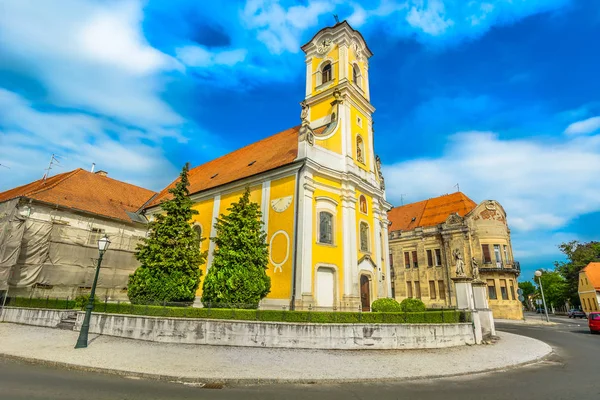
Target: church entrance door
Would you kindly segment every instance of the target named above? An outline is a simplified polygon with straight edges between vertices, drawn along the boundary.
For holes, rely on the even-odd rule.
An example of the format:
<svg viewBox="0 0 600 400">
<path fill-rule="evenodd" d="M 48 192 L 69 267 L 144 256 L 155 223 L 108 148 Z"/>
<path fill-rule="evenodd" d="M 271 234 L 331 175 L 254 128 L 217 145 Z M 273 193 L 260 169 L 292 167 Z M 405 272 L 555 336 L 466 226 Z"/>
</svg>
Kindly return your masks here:
<svg viewBox="0 0 600 400">
<path fill-rule="evenodd" d="M 368 276 L 364 275 L 361 275 L 360 280 L 360 289 L 361 297 L 362 311 L 370 311 L 370 284 Z"/>
</svg>

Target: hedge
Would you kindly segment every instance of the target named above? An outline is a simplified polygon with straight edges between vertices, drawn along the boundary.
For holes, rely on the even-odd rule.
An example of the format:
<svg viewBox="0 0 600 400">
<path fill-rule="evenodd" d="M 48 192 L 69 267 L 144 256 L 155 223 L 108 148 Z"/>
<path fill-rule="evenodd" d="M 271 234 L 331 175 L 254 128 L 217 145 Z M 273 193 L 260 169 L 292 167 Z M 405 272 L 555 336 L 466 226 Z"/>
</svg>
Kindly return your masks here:
<svg viewBox="0 0 600 400">
<path fill-rule="evenodd" d="M 219 308 L 200 308 L 145 305 L 136 305 L 128 303 L 97 303 L 94 311 L 115 314 L 183 318 L 199 318 L 274 322 L 313 323 L 390 323 L 394 324 L 411 323 L 448 323 L 471 322 L 470 313 L 456 310 L 445 310 L 407 313 L 401 312 L 336 312 L 314 311 L 301 311 Z M 7 305 L 18 307 L 52 308 L 63 309 L 75 309 L 75 301 L 44 299 L 12 298 Z"/>
</svg>

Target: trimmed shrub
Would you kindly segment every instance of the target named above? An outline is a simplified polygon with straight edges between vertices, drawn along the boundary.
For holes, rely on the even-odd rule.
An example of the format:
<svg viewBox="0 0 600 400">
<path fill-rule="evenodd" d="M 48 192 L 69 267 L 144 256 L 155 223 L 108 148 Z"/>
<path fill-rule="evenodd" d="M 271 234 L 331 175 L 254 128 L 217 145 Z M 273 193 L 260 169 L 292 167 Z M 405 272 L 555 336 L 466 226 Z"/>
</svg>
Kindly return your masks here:
<svg viewBox="0 0 600 400">
<path fill-rule="evenodd" d="M 419 299 L 412 298 L 409 298 L 405 299 L 400 303 L 401 311 L 406 312 L 425 312 L 426 310 L 425 304 Z"/>
<path fill-rule="evenodd" d="M 400 304 L 395 299 L 389 298 L 382 298 L 374 301 L 371 306 L 371 310 L 374 312 L 398 312 L 402 311 Z"/>
<path fill-rule="evenodd" d="M 352 324 L 362 323 L 371 324 L 394 324 L 449 323 L 470 322 L 471 317 L 470 313 L 456 310 L 449 310 L 418 312 L 373 312 L 369 313 L 351 312 L 299 311 L 217 308 L 172 307 L 165 305 L 142 305 L 127 303 L 103 303 L 95 305 L 95 312 L 161 317 L 182 318 L 197 318 L 227 320 L 303 323 L 329 323 Z M 64 309 L 71 309 L 76 306 L 74 300 L 43 299 L 11 298 L 6 305 L 17 307 Z"/>
</svg>

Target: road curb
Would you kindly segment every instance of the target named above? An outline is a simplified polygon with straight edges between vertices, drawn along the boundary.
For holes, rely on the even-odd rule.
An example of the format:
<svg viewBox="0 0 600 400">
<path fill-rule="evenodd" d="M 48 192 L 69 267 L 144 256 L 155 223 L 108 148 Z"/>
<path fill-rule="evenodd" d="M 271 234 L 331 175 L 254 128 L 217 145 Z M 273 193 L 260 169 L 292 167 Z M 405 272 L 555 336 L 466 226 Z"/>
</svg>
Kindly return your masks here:
<svg viewBox="0 0 600 400">
<path fill-rule="evenodd" d="M 456 374 L 434 375 L 407 377 L 373 378 L 366 377 L 359 379 L 310 379 L 304 378 L 290 379 L 232 378 L 224 378 L 220 379 L 196 377 L 192 378 L 173 375 L 155 374 L 87 366 L 70 363 L 46 360 L 0 353 L 1 358 L 37 365 L 56 367 L 76 371 L 100 373 L 119 376 L 125 378 L 155 380 L 191 385 L 202 387 L 219 388 L 223 387 L 287 384 L 323 384 L 321 385 L 347 383 L 406 382 L 433 379 L 454 378 L 458 377 L 479 375 L 525 367 L 537 364 L 546 360 L 555 354 L 551 346 L 543 342 L 550 348 L 549 352 L 542 356 L 520 363 L 465 373 Z"/>
</svg>

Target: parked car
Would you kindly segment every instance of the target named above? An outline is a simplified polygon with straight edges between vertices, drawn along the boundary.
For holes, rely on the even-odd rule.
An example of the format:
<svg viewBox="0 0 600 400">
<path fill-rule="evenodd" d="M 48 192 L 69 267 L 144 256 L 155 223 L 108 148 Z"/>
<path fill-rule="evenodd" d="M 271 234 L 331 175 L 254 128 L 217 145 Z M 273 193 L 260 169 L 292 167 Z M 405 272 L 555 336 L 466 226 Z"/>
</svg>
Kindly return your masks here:
<svg viewBox="0 0 600 400">
<path fill-rule="evenodd" d="M 585 313 L 581 310 L 575 309 L 571 309 L 570 311 L 569 309 L 568 316 L 570 318 L 585 318 L 587 317 Z"/>
<path fill-rule="evenodd" d="M 588 318 L 588 322 L 589 328 L 591 333 L 600 333 L 600 312 L 590 312 Z"/>
</svg>

